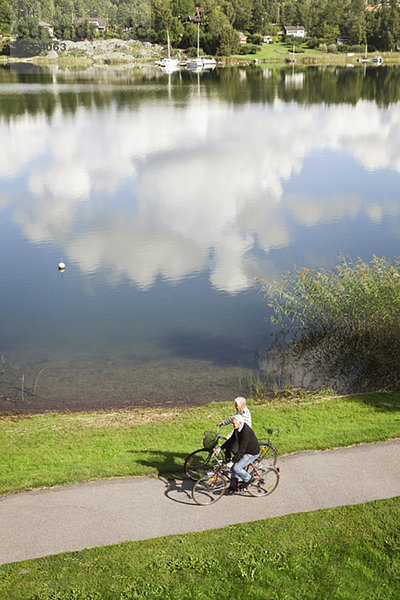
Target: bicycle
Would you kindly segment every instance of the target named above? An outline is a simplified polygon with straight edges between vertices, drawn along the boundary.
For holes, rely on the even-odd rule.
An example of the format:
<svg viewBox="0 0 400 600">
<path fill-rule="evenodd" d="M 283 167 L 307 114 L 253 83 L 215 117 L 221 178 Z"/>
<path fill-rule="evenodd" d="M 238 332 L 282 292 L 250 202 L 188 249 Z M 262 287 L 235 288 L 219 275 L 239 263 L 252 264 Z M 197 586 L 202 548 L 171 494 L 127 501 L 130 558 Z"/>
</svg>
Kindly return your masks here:
<svg viewBox="0 0 400 600">
<path fill-rule="evenodd" d="M 218 464 L 214 471 L 207 474 L 196 481 L 192 489 L 192 498 L 198 504 L 203 506 L 212 504 L 221 499 L 228 489 L 228 484 L 231 480 L 230 470 L 223 461 L 216 456 Z M 244 490 L 254 497 L 264 497 L 271 494 L 276 488 L 279 482 L 280 475 L 279 468 L 271 465 L 266 466 L 264 461 L 259 462 L 255 461 L 246 467 L 246 471 L 251 472 L 252 478 L 250 483 Z"/>
<path fill-rule="evenodd" d="M 260 446 L 260 455 L 257 461 L 259 463 L 264 461 L 276 466 L 278 450 L 277 446 L 273 445 L 271 440 L 268 437 L 264 438 L 257 438 Z M 279 429 L 273 429 L 269 428 L 265 431 L 268 435 L 277 434 L 279 433 Z"/>
<path fill-rule="evenodd" d="M 219 440 L 225 441 L 225 437 L 219 434 L 219 426 L 217 426 L 217 433 L 210 431 L 203 432 L 203 447 L 193 452 L 186 457 L 184 465 L 184 472 L 186 476 L 195 481 L 204 475 L 208 471 L 216 467 L 217 463 L 215 455 L 216 446 L 220 447 Z M 269 438 L 260 438 L 258 441 L 260 445 L 260 455 L 257 461 L 259 463 L 264 462 L 275 466 L 277 459 L 277 447 L 273 445 Z M 266 433 L 270 435 L 274 433 L 279 433 L 279 429 L 267 429 Z"/>
<path fill-rule="evenodd" d="M 203 434 L 203 447 L 193 452 L 186 457 L 184 465 L 184 472 L 186 476 L 195 481 L 204 475 L 207 471 L 216 467 L 218 463 L 215 453 L 217 446 L 220 447 L 219 440 L 225 440 L 224 436 L 219 434 L 219 428 L 217 425 L 217 434 L 212 431 L 205 431 Z"/>
</svg>

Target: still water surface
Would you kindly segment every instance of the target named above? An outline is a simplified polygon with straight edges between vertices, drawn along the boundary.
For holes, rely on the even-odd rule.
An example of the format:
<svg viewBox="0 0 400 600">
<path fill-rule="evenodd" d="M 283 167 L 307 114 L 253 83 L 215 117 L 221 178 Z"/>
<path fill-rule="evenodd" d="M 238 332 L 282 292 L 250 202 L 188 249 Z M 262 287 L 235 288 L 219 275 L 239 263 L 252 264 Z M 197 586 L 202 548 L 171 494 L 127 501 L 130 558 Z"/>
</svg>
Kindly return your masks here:
<svg viewBox="0 0 400 600">
<path fill-rule="evenodd" d="M 241 390 L 241 381 L 257 366 L 253 356 L 266 346 L 268 307 L 257 286 L 256 278 L 274 279 L 294 265 L 332 267 L 337 261 L 337 253 L 369 259 L 374 255 L 400 255 L 400 70 L 396 68 L 279 70 L 223 69 L 200 75 L 185 73 L 169 76 L 150 71 L 89 71 L 78 73 L 32 68 L 31 73 L 16 67 L 0 69 L 0 314 L 0 410 L 62 408 L 74 409 L 145 404 L 160 405 L 200 403 L 231 398 Z M 61 257 L 66 264 L 65 274 L 57 270 Z"/>
</svg>

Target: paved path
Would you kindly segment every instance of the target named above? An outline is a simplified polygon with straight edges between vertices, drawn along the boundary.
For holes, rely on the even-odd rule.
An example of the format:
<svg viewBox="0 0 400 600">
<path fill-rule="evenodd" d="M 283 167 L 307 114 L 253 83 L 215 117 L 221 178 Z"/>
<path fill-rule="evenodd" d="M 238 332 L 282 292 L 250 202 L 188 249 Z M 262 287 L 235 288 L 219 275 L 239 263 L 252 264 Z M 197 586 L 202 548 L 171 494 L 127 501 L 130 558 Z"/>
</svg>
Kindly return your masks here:
<svg viewBox="0 0 400 600">
<path fill-rule="evenodd" d="M 361 445 L 321 452 L 314 451 L 295 454 L 280 458 L 281 477 L 279 486 L 269 498 L 252 498 L 244 494 L 226 497 L 214 505 L 203 507 L 194 504 L 190 495 L 191 485 L 189 481 L 168 481 L 143 477 L 103 480 L 15 494 L 0 498 L 0 564 L 91 547 L 180 533 L 218 528 L 226 525 L 349 504 L 356 504 L 400 495 L 400 439 L 387 442 Z"/>
</svg>

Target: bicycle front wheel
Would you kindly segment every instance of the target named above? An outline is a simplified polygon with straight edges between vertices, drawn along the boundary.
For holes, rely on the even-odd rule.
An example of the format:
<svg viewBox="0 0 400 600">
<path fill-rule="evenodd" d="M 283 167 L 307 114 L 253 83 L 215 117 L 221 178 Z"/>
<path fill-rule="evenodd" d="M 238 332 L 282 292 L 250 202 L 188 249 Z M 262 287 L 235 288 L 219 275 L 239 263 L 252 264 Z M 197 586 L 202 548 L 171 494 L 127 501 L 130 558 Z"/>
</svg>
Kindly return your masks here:
<svg viewBox="0 0 400 600">
<path fill-rule="evenodd" d="M 259 457 L 256 462 L 259 464 L 267 465 L 267 463 L 269 467 L 270 465 L 275 466 L 277 461 L 277 450 L 270 442 L 264 443 L 260 442 L 260 453 Z"/>
<path fill-rule="evenodd" d="M 205 475 L 209 471 L 213 470 L 217 465 L 217 461 L 212 451 L 202 448 L 191 453 L 186 459 L 184 465 L 184 474 L 193 480 L 197 480 Z"/>
<path fill-rule="evenodd" d="M 270 467 L 264 471 L 260 472 L 257 467 L 257 472 L 258 476 L 256 476 L 254 482 L 247 488 L 250 494 L 255 497 L 262 497 L 271 494 L 276 488 L 279 482 L 279 472 L 274 467 Z"/>
<path fill-rule="evenodd" d="M 227 488 L 228 483 L 226 478 L 217 472 L 205 476 L 196 481 L 192 490 L 192 497 L 195 502 L 200 505 L 208 505 L 217 502 L 224 494 Z"/>
</svg>

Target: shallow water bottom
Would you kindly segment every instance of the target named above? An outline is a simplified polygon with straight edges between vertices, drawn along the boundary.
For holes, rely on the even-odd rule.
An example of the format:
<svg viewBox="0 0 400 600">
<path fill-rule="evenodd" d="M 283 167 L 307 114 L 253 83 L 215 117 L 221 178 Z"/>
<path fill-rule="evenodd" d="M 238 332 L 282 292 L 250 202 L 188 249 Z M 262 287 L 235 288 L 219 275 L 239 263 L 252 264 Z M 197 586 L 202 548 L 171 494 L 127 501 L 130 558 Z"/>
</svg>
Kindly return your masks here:
<svg viewBox="0 0 400 600">
<path fill-rule="evenodd" d="M 0 412 L 6 412 L 63 410 L 74 411 L 146 406 L 194 406 L 216 401 L 230 400 L 240 393 L 241 383 L 252 370 L 239 366 L 220 366 L 209 361 L 171 357 L 159 357 L 148 360 L 134 356 L 123 356 L 111 359 L 94 359 L 62 355 L 40 356 L 33 353 L 21 355 L 3 355 L 0 367 Z"/>
</svg>

